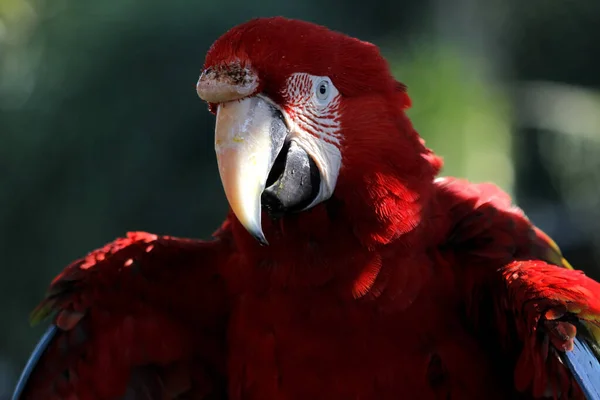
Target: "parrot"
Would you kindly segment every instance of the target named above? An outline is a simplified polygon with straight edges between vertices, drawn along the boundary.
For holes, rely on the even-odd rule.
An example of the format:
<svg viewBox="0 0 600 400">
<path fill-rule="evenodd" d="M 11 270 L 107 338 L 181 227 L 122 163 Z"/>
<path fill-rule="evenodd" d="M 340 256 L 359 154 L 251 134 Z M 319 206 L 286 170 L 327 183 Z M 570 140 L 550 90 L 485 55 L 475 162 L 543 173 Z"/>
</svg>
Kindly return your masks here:
<svg viewBox="0 0 600 400">
<path fill-rule="evenodd" d="M 12 400 L 265 399 L 600 399 L 600 284 L 569 264 L 554 241 L 531 222 L 499 186 L 441 175 L 442 158 L 429 149 L 406 115 L 411 104 L 407 87 L 395 78 L 378 46 L 317 24 L 278 16 L 252 19 L 227 30 L 208 50 L 195 91 L 215 117 L 215 151 L 219 174 L 229 208 L 225 221 L 207 241 L 132 231 L 67 266 L 51 283 L 44 299 L 31 315 L 32 323 L 51 317 L 51 324 L 30 357 L 15 388 Z"/>
</svg>

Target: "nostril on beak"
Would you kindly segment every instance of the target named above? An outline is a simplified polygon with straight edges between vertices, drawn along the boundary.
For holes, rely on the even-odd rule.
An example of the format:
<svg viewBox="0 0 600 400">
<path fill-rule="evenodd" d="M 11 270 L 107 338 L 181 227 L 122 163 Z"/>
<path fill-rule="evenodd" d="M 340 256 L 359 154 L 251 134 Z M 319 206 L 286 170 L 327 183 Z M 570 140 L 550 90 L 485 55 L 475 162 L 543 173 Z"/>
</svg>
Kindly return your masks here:
<svg viewBox="0 0 600 400">
<path fill-rule="evenodd" d="M 197 92 L 200 98 L 210 103 L 223 103 L 229 101 L 237 100 L 252 95 L 258 87 L 258 80 L 253 71 L 245 67 L 227 65 L 222 68 L 216 69 L 213 67 L 207 67 L 201 74 L 196 86 Z"/>
</svg>

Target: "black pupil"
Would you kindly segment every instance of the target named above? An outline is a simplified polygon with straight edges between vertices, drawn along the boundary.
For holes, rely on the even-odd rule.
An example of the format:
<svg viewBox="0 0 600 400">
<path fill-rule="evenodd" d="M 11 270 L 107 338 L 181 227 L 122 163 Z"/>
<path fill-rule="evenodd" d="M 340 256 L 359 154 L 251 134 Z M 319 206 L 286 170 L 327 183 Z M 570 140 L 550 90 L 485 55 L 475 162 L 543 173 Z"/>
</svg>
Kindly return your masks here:
<svg viewBox="0 0 600 400">
<path fill-rule="evenodd" d="M 321 93 L 322 95 L 326 93 L 326 86 L 325 84 L 321 84 L 319 88 L 320 95 Z"/>
</svg>

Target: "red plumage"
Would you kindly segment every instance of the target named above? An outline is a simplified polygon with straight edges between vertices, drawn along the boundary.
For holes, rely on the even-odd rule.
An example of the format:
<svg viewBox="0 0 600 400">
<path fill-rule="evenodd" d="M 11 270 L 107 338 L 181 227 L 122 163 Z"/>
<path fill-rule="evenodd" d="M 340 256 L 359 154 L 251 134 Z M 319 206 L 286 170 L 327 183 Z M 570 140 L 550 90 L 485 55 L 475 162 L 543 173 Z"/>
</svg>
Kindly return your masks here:
<svg viewBox="0 0 600 400">
<path fill-rule="evenodd" d="M 201 242 L 137 232 L 115 241 L 68 266 L 51 284 L 47 297 L 32 315 L 33 321 L 45 317 L 49 312 L 57 310 L 55 322 L 61 331 L 41 359 L 22 397 L 26 399 L 50 399 L 69 398 L 88 399 L 121 398 L 128 383 L 140 398 L 158 398 L 157 393 L 174 396 L 184 392 L 195 396 L 211 392 L 223 393 L 215 377 L 223 377 L 225 365 L 224 350 L 228 307 L 222 279 L 217 270 L 229 250 L 226 241 Z"/>
<path fill-rule="evenodd" d="M 36 316 L 58 311 L 55 321 L 61 330 L 32 374 L 22 399 L 59 398 L 98 399 L 121 398 L 127 389 L 133 398 L 326 399 L 473 399 L 553 397 L 583 399 L 581 390 L 558 356 L 572 349 L 574 334 L 592 332 L 600 317 L 600 284 L 569 268 L 551 239 L 535 228 L 504 192 L 491 184 L 474 184 L 451 178 L 434 179 L 442 164 L 418 136 L 404 112 L 410 103 L 404 87 L 395 81 L 375 46 L 305 22 L 277 18 L 255 20 L 231 30 L 215 43 L 207 55 L 205 68 L 222 69 L 234 61 L 256 71 L 260 80 L 257 90 L 275 100 L 283 110 L 292 106 L 282 90 L 286 78 L 295 71 L 330 77 L 342 96 L 340 108 L 342 165 L 333 197 L 307 210 L 272 220 L 265 212 L 262 227 L 271 245 L 261 247 L 232 213 L 210 243 L 136 233 L 117 241 L 71 265 L 55 279 Z"/>
</svg>

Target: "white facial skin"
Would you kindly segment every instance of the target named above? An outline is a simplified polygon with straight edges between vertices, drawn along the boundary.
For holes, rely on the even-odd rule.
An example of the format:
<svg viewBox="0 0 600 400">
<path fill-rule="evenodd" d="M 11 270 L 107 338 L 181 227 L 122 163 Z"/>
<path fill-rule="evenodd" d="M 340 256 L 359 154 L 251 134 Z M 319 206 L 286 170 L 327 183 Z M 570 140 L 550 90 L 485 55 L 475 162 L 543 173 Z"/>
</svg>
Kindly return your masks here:
<svg viewBox="0 0 600 400">
<path fill-rule="evenodd" d="M 286 83 L 286 88 L 282 94 L 286 102 L 285 110 L 282 110 L 285 119 L 290 131 L 290 138 L 306 151 L 318 167 L 321 177 L 321 187 L 318 195 L 310 205 L 304 209 L 308 209 L 332 196 L 341 166 L 341 153 L 338 147 L 341 139 L 339 105 L 341 96 L 329 77 L 323 76 L 315 76 L 304 73 L 297 73 L 290 76 Z"/>
</svg>

